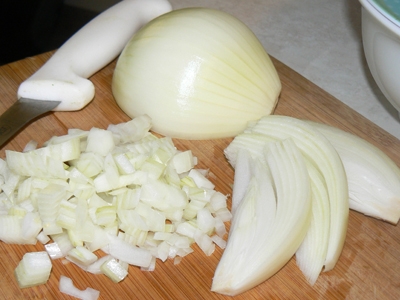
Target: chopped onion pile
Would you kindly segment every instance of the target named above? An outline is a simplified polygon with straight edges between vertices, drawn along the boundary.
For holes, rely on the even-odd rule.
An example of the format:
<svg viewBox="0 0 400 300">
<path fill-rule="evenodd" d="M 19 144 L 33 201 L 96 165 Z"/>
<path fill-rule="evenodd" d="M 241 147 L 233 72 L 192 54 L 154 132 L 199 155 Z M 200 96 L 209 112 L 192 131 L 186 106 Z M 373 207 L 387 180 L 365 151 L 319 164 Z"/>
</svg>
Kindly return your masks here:
<svg viewBox="0 0 400 300">
<path fill-rule="evenodd" d="M 251 30 L 241 21 L 229 14 L 218 10 L 197 7 L 174 10 L 161 16 L 147 24 L 133 36 L 119 57 L 113 76 L 112 91 L 117 103 L 126 114 L 132 117 L 145 114 L 149 115 L 153 121 L 153 130 L 166 136 L 188 139 L 206 139 L 231 137 L 243 131 L 249 121 L 254 121 L 273 112 L 281 90 L 281 83 L 273 63 L 260 42 Z"/>
<path fill-rule="evenodd" d="M 126 123 L 109 126 L 107 130 L 96 128 L 86 131 L 71 128 L 67 135 L 50 138 L 43 148 L 33 148 L 30 142 L 27 152 L 6 151 L 6 160 L 0 160 L 0 238 L 4 243 L 23 244 L 35 244 L 38 240 L 45 243 L 45 248 L 51 259 L 65 258 L 88 272 L 107 275 L 114 283 L 123 280 L 127 275 L 128 265 L 133 265 L 145 270 L 154 270 L 156 260 L 174 259 L 177 264 L 181 258 L 193 251 L 192 246 L 195 242 L 206 255 L 212 255 L 216 245 L 224 248 L 225 222 L 230 220 L 231 215 L 227 207 L 227 196 L 215 190 L 214 185 L 208 178 L 208 170 L 196 169 L 197 159 L 190 150 L 178 151 L 170 137 L 160 138 L 149 132 L 152 120 L 147 116 L 140 116 Z M 106 255 L 103 259 L 97 250 L 102 250 Z"/>
</svg>

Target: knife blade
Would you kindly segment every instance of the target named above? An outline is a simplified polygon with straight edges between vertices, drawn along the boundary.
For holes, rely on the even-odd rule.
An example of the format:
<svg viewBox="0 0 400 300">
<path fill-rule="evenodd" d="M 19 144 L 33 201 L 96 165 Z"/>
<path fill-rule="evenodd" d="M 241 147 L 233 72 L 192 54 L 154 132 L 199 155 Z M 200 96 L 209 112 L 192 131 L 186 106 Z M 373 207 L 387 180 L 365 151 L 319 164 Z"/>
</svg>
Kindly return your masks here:
<svg viewBox="0 0 400 300">
<path fill-rule="evenodd" d="M 6 142 L 20 130 L 25 125 L 37 117 L 45 113 L 50 111 L 60 104 L 61 101 L 40 101 L 32 99 L 21 98 L 13 104 L 7 111 L 3 113 L 0 119 L 0 145 L 2 145 Z"/>
<path fill-rule="evenodd" d="M 94 85 L 88 78 L 108 64 L 118 56 L 135 32 L 152 19 L 172 10 L 171 4 L 166 0 L 124 0 L 112 6 L 97 16 L 83 27 L 63 44 L 43 66 L 19 86 L 17 94 L 19 100 L 0 116 L 0 147 L 25 125 L 42 114 L 51 111 L 74 111 L 82 109 L 94 98 L 95 90 Z"/>
</svg>

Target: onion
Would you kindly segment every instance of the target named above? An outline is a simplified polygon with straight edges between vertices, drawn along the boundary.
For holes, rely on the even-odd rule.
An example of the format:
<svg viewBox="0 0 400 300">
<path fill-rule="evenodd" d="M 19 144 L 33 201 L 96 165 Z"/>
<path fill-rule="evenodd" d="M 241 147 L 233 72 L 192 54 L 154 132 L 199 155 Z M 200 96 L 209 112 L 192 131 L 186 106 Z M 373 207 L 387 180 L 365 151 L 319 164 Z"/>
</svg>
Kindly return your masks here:
<svg viewBox="0 0 400 300">
<path fill-rule="evenodd" d="M 250 125 L 244 132 L 236 136 L 229 146 L 225 150 L 225 154 L 231 164 L 235 169 L 235 173 L 232 200 L 233 225 L 244 198 L 253 179 L 253 170 L 255 162 L 265 163 L 264 148 L 278 140 L 293 139 L 301 151 L 305 159 L 311 186 L 312 208 L 310 224 L 306 236 L 296 252 L 296 262 L 310 284 L 314 285 L 319 275 L 323 269 L 327 271 L 333 268 L 342 248 L 346 231 L 348 208 L 352 209 L 373 217 L 384 220 L 397 225 L 400 215 L 400 169 L 389 157 L 378 148 L 357 136 L 328 125 L 281 116 L 265 116 L 255 123 Z M 235 235 L 235 227 L 231 226 L 231 231 L 228 241 L 228 249 L 231 237 Z M 238 276 L 233 271 L 232 278 Z M 269 184 L 265 178 L 265 185 Z M 258 261 L 262 261 L 262 256 Z"/>
<path fill-rule="evenodd" d="M 279 77 L 268 55 L 259 41 L 249 28 L 236 18 L 221 11 L 205 8 L 187 8 L 170 12 L 159 17 L 144 26 L 129 42 L 118 59 L 112 82 L 112 90 L 116 101 L 123 111 L 133 118 L 140 115 L 149 115 L 153 121 L 152 130 L 166 136 L 189 139 L 205 139 L 231 137 L 243 131 L 249 121 L 253 121 L 271 113 L 275 108 L 281 88 Z"/>
<path fill-rule="evenodd" d="M 332 144 L 339 154 L 344 166 L 348 180 L 349 194 L 349 205 L 351 209 L 372 217 L 384 220 L 392 224 L 398 224 L 400 217 L 400 169 L 384 152 L 365 140 L 352 134 L 328 125 L 307 121 L 323 134 Z"/>
<path fill-rule="evenodd" d="M 41 251 L 37 252 L 30 252 L 25 254 L 20 262 L 16 268 L 14 273 L 20 288 L 25 288 L 34 286 L 44 284 L 48 281 L 52 267 L 51 261 L 46 251 Z"/>
<path fill-rule="evenodd" d="M 227 207 L 227 196 L 214 190 L 215 186 L 208 178 L 208 170 L 196 169 L 197 159 L 190 150 L 178 151 L 170 137 L 158 137 L 149 131 L 151 120 L 148 116 L 140 116 L 128 122 L 110 125 L 107 129 L 92 128 L 89 132 L 71 128 L 65 136 L 53 137 L 40 148 L 34 148 L 26 152 L 7 151 L 7 158 L 0 161 L 0 240 L 6 243 L 21 244 L 36 244 L 38 240 L 43 242 L 46 256 L 53 260 L 65 258 L 87 272 L 106 275 L 114 282 L 121 282 L 128 273 L 129 264 L 147 272 L 156 268 L 156 259 L 162 260 L 173 259 L 175 264 L 182 258 L 193 251 L 192 246 L 195 242 L 206 255 L 212 255 L 216 246 L 224 247 L 225 222 L 232 218 Z M 25 262 L 18 270 L 22 272 L 19 280 L 22 286 L 44 283 L 45 276 L 39 273 L 37 279 L 24 277 Z M 62 172 L 51 171 L 53 160 Z M 107 259 L 102 259 L 97 250 L 107 253 Z"/>
<path fill-rule="evenodd" d="M 306 234 L 310 223 L 311 209 L 310 184 L 305 161 L 299 150 L 291 139 L 280 142 L 267 144 L 264 152 L 264 160 L 257 158 L 250 160 L 246 159 L 251 153 L 242 154 L 239 159 L 246 158 L 244 163 L 250 163 L 251 175 L 247 185 L 245 193 L 239 203 L 233 217 L 227 244 L 214 276 L 211 291 L 233 296 L 242 293 L 266 280 L 282 268 L 291 258 L 302 242 Z M 236 177 L 235 182 L 241 178 Z"/>
<path fill-rule="evenodd" d="M 110 258 L 105 262 L 101 265 L 101 271 L 114 282 L 117 283 L 121 281 L 128 275 L 128 271 L 114 258 Z"/>
<path fill-rule="evenodd" d="M 309 178 L 311 193 L 311 212 L 305 238 L 296 250 L 296 262 L 310 284 L 314 284 L 322 270 L 327 271 L 334 267 L 341 253 L 347 230 L 348 208 L 348 189 L 345 170 L 338 154 L 327 138 L 309 124 L 301 120 L 289 117 L 277 115 L 273 116 L 265 116 L 249 126 L 244 132 L 236 136 L 224 152 L 229 162 L 235 169 L 235 173 L 232 200 L 233 223 L 242 205 L 243 199 L 248 192 L 248 186 L 254 179 L 253 169 L 255 164 L 267 163 L 265 156 L 265 148 L 279 141 L 293 140 L 295 144 L 301 152 L 308 172 L 305 176 Z M 285 164 L 281 161 L 280 167 L 285 170 Z M 280 248 L 279 252 L 285 253 L 286 248 Z M 265 257 L 261 256 L 258 260 L 259 264 Z M 285 183 L 289 189 L 290 180 Z M 267 179 L 264 179 L 266 185 L 270 184 Z"/>
<path fill-rule="evenodd" d="M 307 234 L 299 248 L 296 252 L 296 262 L 302 272 L 306 278 L 310 285 L 314 285 L 318 278 L 324 266 L 329 243 L 330 223 L 330 212 L 328 191 L 324 179 L 318 169 L 310 163 L 308 163 L 307 167 L 310 178 L 312 198 L 312 212 L 309 229 L 308 229 Z"/>
<path fill-rule="evenodd" d="M 86 267 L 90 265 L 95 262 L 98 258 L 96 255 L 86 248 L 82 246 L 77 246 L 69 251 L 66 257 L 68 260 L 78 265 L 78 266 L 82 266 Z"/>
<path fill-rule="evenodd" d="M 87 300 L 96 300 L 100 297 L 100 292 L 97 290 L 93 289 L 89 287 L 84 290 L 80 290 L 76 287 L 74 285 L 71 278 L 70 278 L 63 275 L 60 276 L 59 285 L 59 289 L 61 292 L 76 298 L 78 299 Z"/>
<path fill-rule="evenodd" d="M 305 158 L 318 169 L 322 176 L 326 185 L 329 198 L 330 214 L 330 226 L 328 250 L 324 264 L 324 271 L 329 271 L 334 267 L 342 251 L 347 231 L 349 209 L 348 192 L 348 186 L 345 171 L 341 160 L 337 152 L 330 142 L 320 132 L 304 121 L 295 118 L 284 116 L 273 115 L 269 116 L 265 116 L 255 123 L 250 125 L 244 132 L 236 137 L 233 141 L 225 150 L 225 154 L 232 165 L 235 166 L 237 162 L 237 154 L 239 149 L 247 149 L 255 156 L 260 157 L 265 144 L 275 140 L 283 140 L 288 138 L 292 138 L 301 151 Z"/>
</svg>

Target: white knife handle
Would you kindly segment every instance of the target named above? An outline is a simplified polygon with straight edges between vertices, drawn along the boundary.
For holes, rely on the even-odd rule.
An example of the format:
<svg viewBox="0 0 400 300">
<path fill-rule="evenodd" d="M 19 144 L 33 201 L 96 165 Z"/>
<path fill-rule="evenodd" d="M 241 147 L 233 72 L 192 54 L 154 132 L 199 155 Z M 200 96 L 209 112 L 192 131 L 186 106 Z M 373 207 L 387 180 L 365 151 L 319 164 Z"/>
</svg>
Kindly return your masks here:
<svg viewBox="0 0 400 300">
<path fill-rule="evenodd" d="M 123 0 L 105 11 L 91 21 L 65 42 L 45 64 L 34 74 L 21 84 L 18 90 L 18 98 L 28 98 L 38 100 L 57 100 L 62 102 L 53 110 L 58 111 L 72 111 L 81 109 L 93 99 L 95 92 L 94 84 L 88 78 L 109 63 L 119 55 L 129 40 L 140 27 L 154 18 L 171 10 L 171 6 L 168 0 Z"/>
</svg>

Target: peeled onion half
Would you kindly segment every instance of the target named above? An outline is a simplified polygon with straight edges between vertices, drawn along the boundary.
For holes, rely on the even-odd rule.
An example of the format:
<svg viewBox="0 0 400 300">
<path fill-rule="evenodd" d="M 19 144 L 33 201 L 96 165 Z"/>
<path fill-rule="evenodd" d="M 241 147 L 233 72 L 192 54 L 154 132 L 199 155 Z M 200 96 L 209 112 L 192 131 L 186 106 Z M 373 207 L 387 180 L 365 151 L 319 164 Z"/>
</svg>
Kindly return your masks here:
<svg viewBox="0 0 400 300">
<path fill-rule="evenodd" d="M 209 139 L 235 136 L 246 128 L 248 121 L 253 121 L 272 113 L 276 105 L 281 88 L 281 84 L 277 72 L 268 55 L 257 38 L 247 26 L 234 17 L 221 11 L 207 8 L 186 8 L 167 13 L 155 19 L 142 28 L 129 42 L 119 57 L 113 77 L 112 90 L 117 103 L 124 112 L 132 118 L 146 114 L 151 117 L 153 124 L 152 130 L 166 136 L 185 139 Z"/>
</svg>

